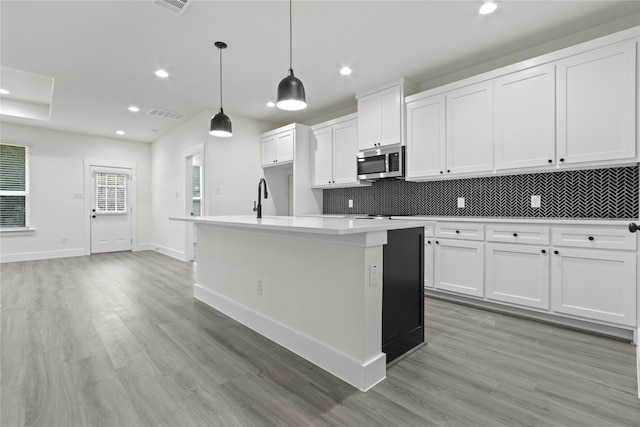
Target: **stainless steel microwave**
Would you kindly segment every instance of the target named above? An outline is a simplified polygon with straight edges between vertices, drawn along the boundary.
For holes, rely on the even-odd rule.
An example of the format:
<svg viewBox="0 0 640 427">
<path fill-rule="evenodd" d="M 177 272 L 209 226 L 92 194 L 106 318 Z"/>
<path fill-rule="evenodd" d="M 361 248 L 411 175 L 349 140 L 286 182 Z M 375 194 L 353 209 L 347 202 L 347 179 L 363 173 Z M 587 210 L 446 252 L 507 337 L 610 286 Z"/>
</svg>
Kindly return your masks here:
<svg viewBox="0 0 640 427">
<path fill-rule="evenodd" d="M 374 180 L 386 178 L 400 178 L 404 177 L 404 146 L 396 145 L 369 149 L 361 151 L 357 153 L 357 172 L 359 180 Z"/>
</svg>

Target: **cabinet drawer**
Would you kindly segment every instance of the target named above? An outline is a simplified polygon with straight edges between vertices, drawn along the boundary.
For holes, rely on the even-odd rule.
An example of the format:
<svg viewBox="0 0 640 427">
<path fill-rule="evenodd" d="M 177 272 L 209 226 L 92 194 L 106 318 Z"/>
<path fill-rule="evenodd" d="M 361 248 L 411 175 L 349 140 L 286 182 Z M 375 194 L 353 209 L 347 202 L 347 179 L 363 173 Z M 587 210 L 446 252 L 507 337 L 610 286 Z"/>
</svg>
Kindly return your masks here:
<svg viewBox="0 0 640 427">
<path fill-rule="evenodd" d="M 591 228 L 565 228 L 559 227 L 552 229 L 552 244 L 555 246 L 563 246 L 587 248 L 609 249 L 630 250 L 636 250 L 637 244 L 636 235 L 629 232 L 626 227 L 614 228 L 602 228 L 595 227 Z"/>
<path fill-rule="evenodd" d="M 521 224 L 501 224 L 499 225 L 487 225 L 486 227 L 487 241 L 495 242 L 516 243 L 521 243 L 543 245 L 549 245 L 549 228 L 544 226 L 529 225 Z"/>
<path fill-rule="evenodd" d="M 435 236 L 439 238 L 470 240 L 483 241 L 484 239 L 484 225 L 480 224 L 466 223 L 461 222 L 459 223 L 437 223 L 435 229 Z"/>
</svg>

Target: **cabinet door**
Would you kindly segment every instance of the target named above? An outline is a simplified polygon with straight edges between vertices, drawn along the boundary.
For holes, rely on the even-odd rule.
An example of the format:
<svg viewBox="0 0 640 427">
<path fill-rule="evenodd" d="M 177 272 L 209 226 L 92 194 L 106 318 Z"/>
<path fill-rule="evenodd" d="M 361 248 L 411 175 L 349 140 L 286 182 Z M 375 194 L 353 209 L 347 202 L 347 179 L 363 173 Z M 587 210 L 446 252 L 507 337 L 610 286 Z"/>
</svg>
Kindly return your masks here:
<svg viewBox="0 0 640 427">
<path fill-rule="evenodd" d="M 381 99 L 378 93 L 376 93 L 360 98 L 357 103 L 358 115 L 358 149 L 361 150 L 374 147 L 381 140 L 381 127 L 380 122 L 381 114 Z"/>
<path fill-rule="evenodd" d="M 636 253 L 630 252 L 565 248 L 555 248 L 552 258 L 552 307 L 554 312 L 572 315 L 629 326 L 636 326 Z"/>
<path fill-rule="evenodd" d="M 314 131 L 313 164 L 313 186 L 330 186 L 333 181 L 333 169 L 332 171 L 333 154 L 332 127 L 328 126 Z"/>
<path fill-rule="evenodd" d="M 278 163 L 285 162 L 289 162 L 293 161 L 294 149 L 294 131 L 293 130 L 277 135 L 276 134 L 277 146 L 277 159 Z"/>
<path fill-rule="evenodd" d="M 546 65 L 528 69 L 496 79 L 495 84 L 496 125 L 495 142 L 495 152 L 496 170 L 526 167 L 547 166 L 554 163 L 555 157 L 555 77 L 553 65 Z"/>
<path fill-rule="evenodd" d="M 358 99 L 358 149 L 361 150 L 378 146 L 397 144 L 401 144 L 401 110 L 402 106 L 401 90 L 401 86 L 399 85 L 362 97 Z"/>
<path fill-rule="evenodd" d="M 425 288 L 434 288 L 434 249 L 435 243 L 434 239 L 429 237 L 425 239 L 424 252 L 424 284 Z"/>
<path fill-rule="evenodd" d="M 549 310 L 549 247 L 543 246 L 508 244 L 496 244 L 486 243 L 486 297 L 489 299 L 542 309 Z"/>
<path fill-rule="evenodd" d="M 410 180 L 443 175 L 446 167 L 445 149 L 446 145 L 445 132 L 445 96 L 441 95 L 421 100 L 407 104 L 407 132 L 406 163 L 406 179 Z"/>
<path fill-rule="evenodd" d="M 380 103 L 381 107 L 380 126 L 380 144 L 383 146 L 388 145 L 399 144 L 402 142 L 401 137 L 401 110 L 403 106 L 403 101 L 401 98 L 401 88 L 399 85 L 380 92 Z"/>
<path fill-rule="evenodd" d="M 636 59 L 636 42 L 625 42 L 570 57 L 557 63 L 558 147 L 558 159 L 561 164 L 626 159 L 634 159 L 636 155 L 635 133 Z"/>
<path fill-rule="evenodd" d="M 466 87 L 450 92 L 446 98 L 447 122 L 447 168 L 449 173 L 464 173 L 493 171 L 494 110 L 493 101 L 493 82 L 485 82 Z"/>
<path fill-rule="evenodd" d="M 358 182 L 357 175 L 357 164 L 356 155 L 358 150 L 357 145 L 357 120 L 353 119 L 346 122 L 335 125 L 333 129 L 333 182 L 336 184 L 353 184 Z"/>
<path fill-rule="evenodd" d="M 483 242 L 465 241 L 457 241 L 436 239 L 434 262 L 434 284 L 436 289 L 444 290 L 479 297 L 483 297 L 484 290 L 483 286 L 484 282 L 484 259 Z"/>
<path fill-rule="evenodd" d="M 275 136 L 272 136 L 261 139 L 262 153 L 262 166 L 272 166 L 277 160 L 277 142 Z"/>
</svg>

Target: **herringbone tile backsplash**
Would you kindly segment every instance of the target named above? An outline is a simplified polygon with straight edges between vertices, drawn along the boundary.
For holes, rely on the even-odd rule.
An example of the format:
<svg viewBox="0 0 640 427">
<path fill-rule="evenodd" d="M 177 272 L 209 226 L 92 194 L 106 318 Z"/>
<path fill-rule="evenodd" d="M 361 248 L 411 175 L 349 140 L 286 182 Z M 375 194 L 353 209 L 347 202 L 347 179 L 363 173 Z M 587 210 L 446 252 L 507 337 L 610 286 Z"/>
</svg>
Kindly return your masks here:
<svg viewBox="0 0 640 427">
<path fill-rule="evenodd" d="M 323 190 L 324 214 L 367 214 L 478 217 L 504 217 L 630 219 L 637 218 L 639 205 L 638 166 L 612 168 L 554 172 L 423 182 L 406 182 L 402 180 L 385 180 L 376 182 L 370 187 L 364 187 Z M 541 195 L 541 208 L 530 208 L 531 195 Z M 465 197 L 465 208 L 457 208 L 457 197 Z M 348 199 L 353 200 L 354 208 L 348 208 Z"/>
</svg>

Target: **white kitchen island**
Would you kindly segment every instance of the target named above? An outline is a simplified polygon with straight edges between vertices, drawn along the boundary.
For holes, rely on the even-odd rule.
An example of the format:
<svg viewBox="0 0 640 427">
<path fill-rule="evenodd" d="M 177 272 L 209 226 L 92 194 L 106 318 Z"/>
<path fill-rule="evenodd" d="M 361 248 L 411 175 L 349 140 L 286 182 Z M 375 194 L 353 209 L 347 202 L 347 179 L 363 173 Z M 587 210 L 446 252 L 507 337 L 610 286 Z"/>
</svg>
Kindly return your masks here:
<svg viewBox="0 0 640 427">
<path fill-rule="evenodd" d="M 194 297 L 265 336 L 361 390 L 367 390 L 386 377 L 386 357 L 381 350 L 382 336 L 382 286 L 383 246 L 387 241 L 387 230 L 422 227 L 428 223 L 417 220 L 385 220 L 317 217 L 266 217 L 259 219 L 252 216 L 213 216 L 203 217 L 170 218 L 174 220 L 193 222 L 197 229 L 197 282 L 194 286 Z"/>
</svg>

